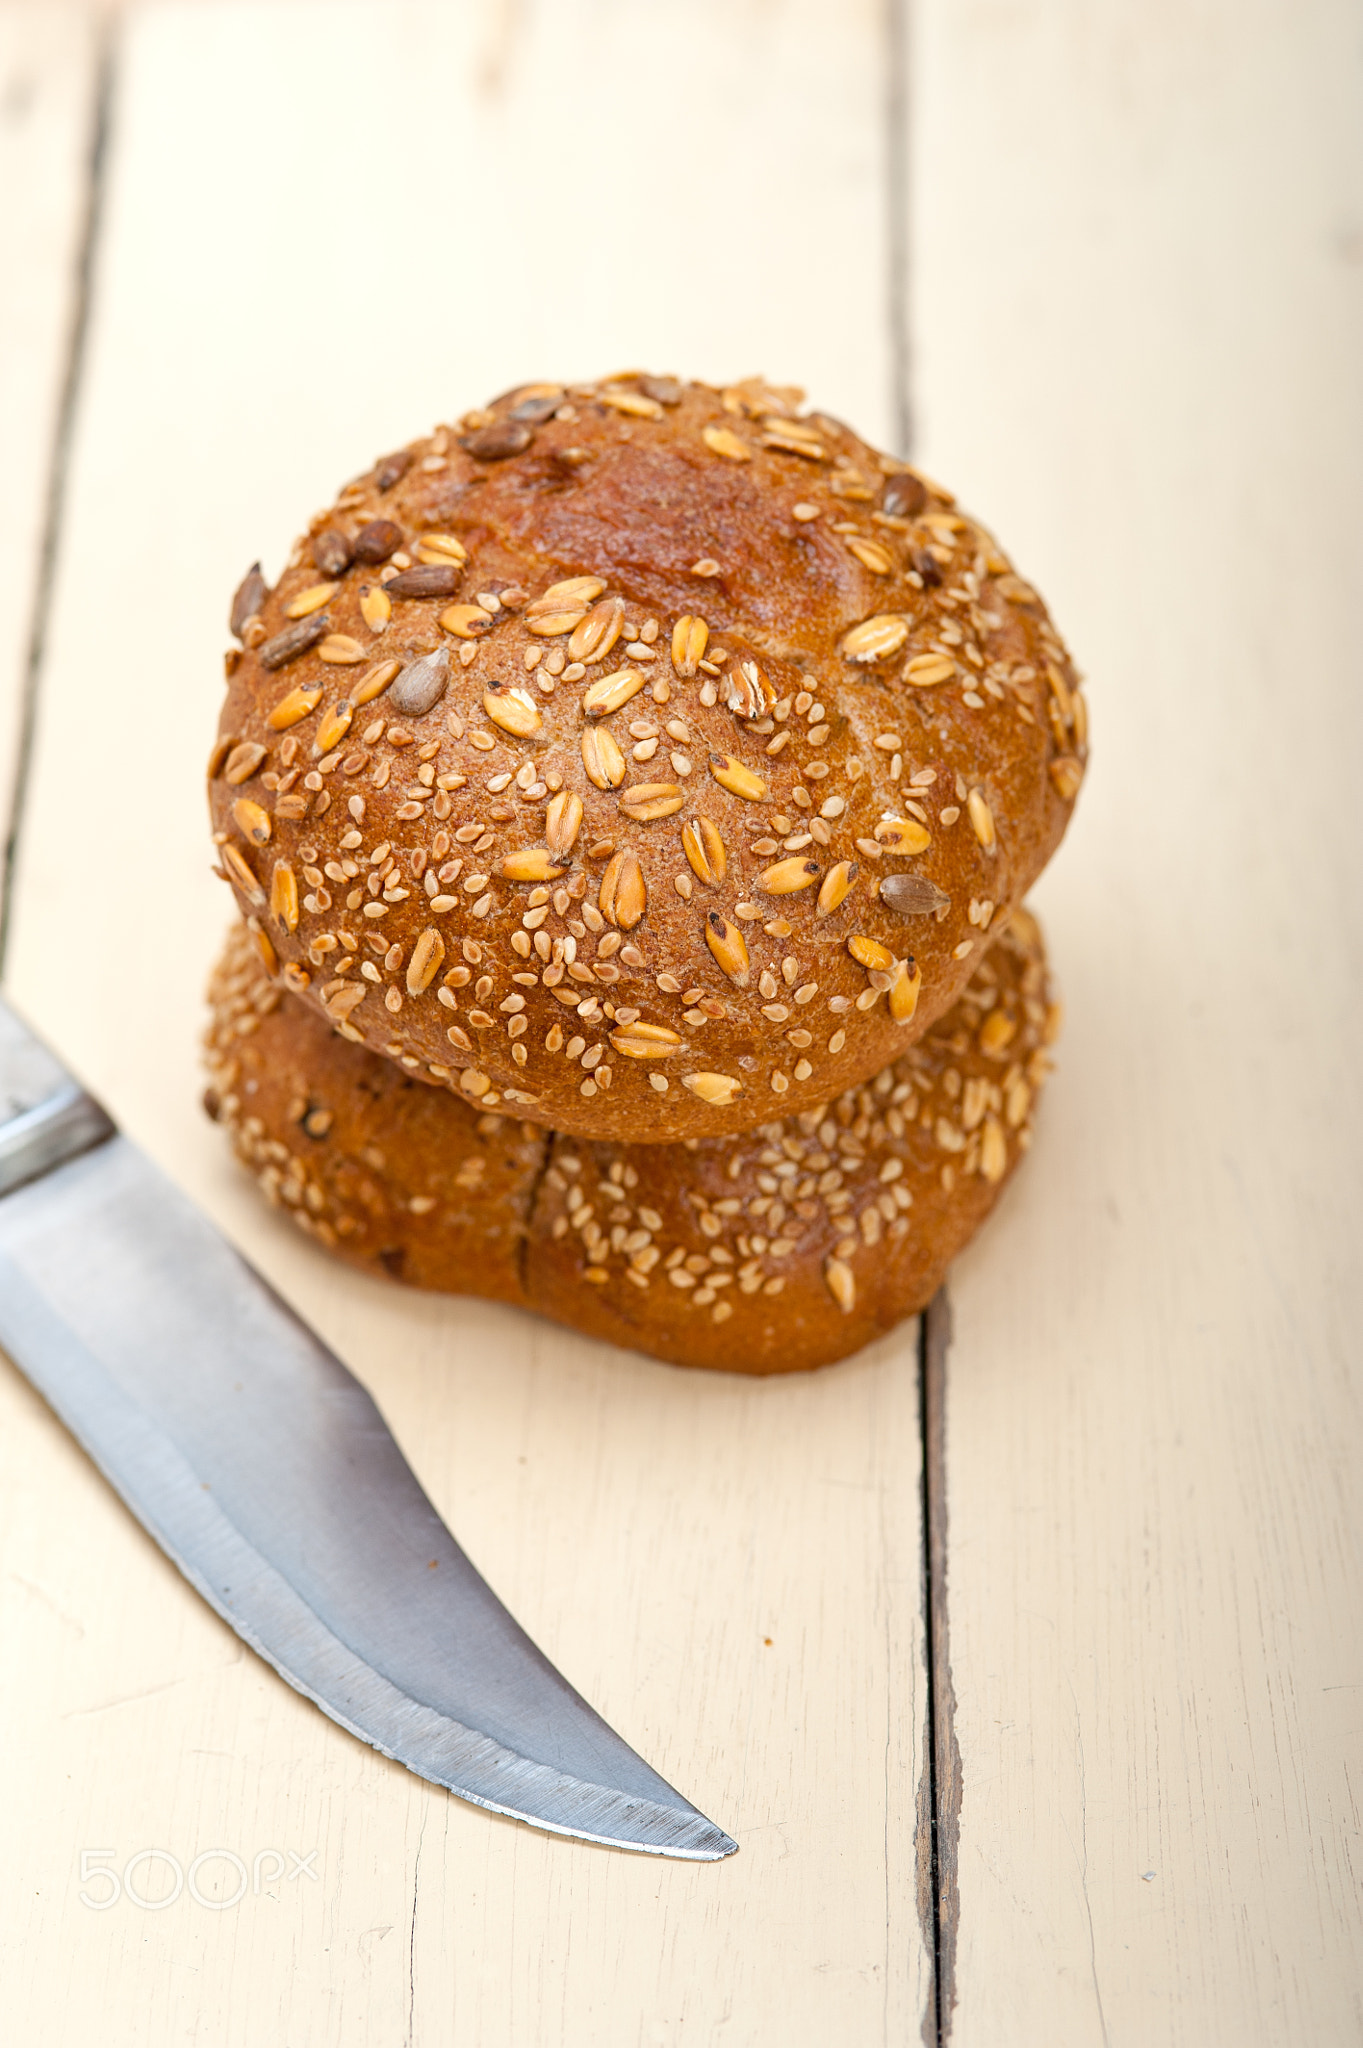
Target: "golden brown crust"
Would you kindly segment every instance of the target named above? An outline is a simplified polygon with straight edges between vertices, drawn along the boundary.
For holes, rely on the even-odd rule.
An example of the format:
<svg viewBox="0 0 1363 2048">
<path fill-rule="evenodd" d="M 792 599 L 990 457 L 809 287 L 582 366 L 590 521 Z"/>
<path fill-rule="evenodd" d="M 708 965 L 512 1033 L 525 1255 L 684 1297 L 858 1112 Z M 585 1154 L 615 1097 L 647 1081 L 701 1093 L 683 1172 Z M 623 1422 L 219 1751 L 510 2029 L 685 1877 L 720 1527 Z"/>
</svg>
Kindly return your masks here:
<svg viewBox="0 0 1363 2048">
<path fill-rule="evenodd" d="M 518 1303 L 527 1193 L 543 1167 L 546 1133 L 494 1115 L 480 1115 L 339 1037 L 326 1021 L 270 980 L 249 932 L 237 926 L 210 980 L 211 1024 L 205 1041 L 210 1081 L 204 1105 L 228 1130 L 238 1157 L 252 1169 L 266 1198 L 290 1210 L 302 1229 L 350 1261 L 417 1285 Z"/>
<path fill-rule="evenodd" d="M 234 657 L 209 787 L 224 869 L 247 916 L 267 931 L 294 988 L 361 1042 L 474 1102 L 584 1136 L 660 1142 L 742 1128 L 818 1103 L 874 1074 L 954 1003 L 981 954 L 990 922 L 1019 901 L 1062 835 L 1086 757 L 1086 718 L 1076 676 L 1038 598 L 948 495 L 821 415 L 798 418 L 795 395 L 749 383 L 730 392 L 629 375 L 595 387 L 528 387 L 376 466 L 316 521 L 273 593 L 249 578 L 233 611 L 245 648 Z"/>
<path fill-rule="evenodd" d="M 302 1228 L 353 1263 L 421 1286 L 518 1302 L 577 1329 L 678 1363 L 760 1373 L 811 1368 L 849 1354 L 926 1304 L 953 1258 L 984 1220 L 1025 1148 L 1058 1014 L 1048 1000 L 1043 952 L 1035 921 L 1019 910 L 983 959 L 958 1006 L 877 1078 L 830 1103 L 739 1135 L 661 1147 L 572 1139 L 468 1106 L 337 1035 L 316 1010 L 281 991 L 244 928 L 236 927 L 211 988 L 209 1105 L 271 1200 L 284 1204 Z"/>
</svg>

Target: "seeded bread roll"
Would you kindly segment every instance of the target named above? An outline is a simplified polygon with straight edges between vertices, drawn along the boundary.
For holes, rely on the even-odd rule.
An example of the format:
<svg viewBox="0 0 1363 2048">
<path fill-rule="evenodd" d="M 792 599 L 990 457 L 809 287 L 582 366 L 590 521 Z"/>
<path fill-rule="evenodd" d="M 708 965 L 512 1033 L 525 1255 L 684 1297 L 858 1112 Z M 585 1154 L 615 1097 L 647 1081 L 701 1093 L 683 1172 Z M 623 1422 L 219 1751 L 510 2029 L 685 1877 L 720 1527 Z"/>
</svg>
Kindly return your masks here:
<svg viewBox="0 0 1363 2048">
<path fill-rule="evenodd" d="M 984 948 L 991 923 L 1020 900 L 1061 837 L 1084 769 L 1087 718 L 1074 669 L 1035 592 L 949 494 L 821 414 L 799 415 L 800 393 L 750 383 L 725 391 L 633 374 L 591 387 L 525 387 L 375 465 L 313 522 L 273 592 L 253 569 L 232 607 L 235 649 L 209 787 L 223 870 L 248 918 L 268 935 L 292 987 L 362 1044 L 484 1107 L 585 1136 L 655 1142 L 714 1135 L 817 1104 L 875 1074 L 956 1002 Z"/>
<path fill-rule="evenodd" d="M 738 1135 L 660 1147 L 564 1138 L 423 1086 L 394 1063 L 340 1039 L 313 1007 L 286 993 L 238 926 L 212 985 L 208 1104 L 271 1200 L 284 1204 L 305 1231 L 353 1263 L 423 1287 L 519 1302 L 576 1329 L 677 1363 L 760 1373 L 810 1368 L 847 1355 L 927 1303 L 952 1259 L 988 1214 L 1026 1145 L 1058 1013 L 1049 1003 L 1040 937 L 1028 913 L 1015 912 L 952 1012 L 875 1079 L 832 1102 Z"/>
</svg>

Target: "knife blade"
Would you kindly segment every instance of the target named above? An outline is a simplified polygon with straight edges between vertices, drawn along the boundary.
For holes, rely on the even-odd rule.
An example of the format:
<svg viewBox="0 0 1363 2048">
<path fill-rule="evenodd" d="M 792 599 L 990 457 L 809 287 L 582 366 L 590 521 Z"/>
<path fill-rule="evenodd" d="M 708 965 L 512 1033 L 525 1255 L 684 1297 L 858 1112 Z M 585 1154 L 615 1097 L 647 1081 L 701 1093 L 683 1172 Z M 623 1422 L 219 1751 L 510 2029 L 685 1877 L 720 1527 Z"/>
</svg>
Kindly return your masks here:
<svg viewBox="0 0 1363 2048">
<path fill-rule="evenodd" d="M 341 1726 L 422 1777 L 473 1803 L 549 1831 L 614 1846 L 700 1861 L 729 1856 L 738 1845 L 655 1773 L 559 1674 L 476 1572 L 421 1488 L 368 1392 L 165 1176 L 125 1136 L 0 998 L 0 1342 L 184 1576 L 249 1646 Z"/>
</svg>

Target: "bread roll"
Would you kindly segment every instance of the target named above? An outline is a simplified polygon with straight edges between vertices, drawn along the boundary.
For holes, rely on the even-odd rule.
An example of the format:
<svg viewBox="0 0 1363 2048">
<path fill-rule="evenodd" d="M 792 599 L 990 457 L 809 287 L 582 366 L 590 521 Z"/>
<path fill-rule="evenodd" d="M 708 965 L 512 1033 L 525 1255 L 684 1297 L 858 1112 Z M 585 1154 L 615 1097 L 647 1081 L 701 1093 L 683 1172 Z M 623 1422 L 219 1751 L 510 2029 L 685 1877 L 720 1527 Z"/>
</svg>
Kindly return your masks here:
<svg viewBox="0 0 1363 2048">
<path fill-rule="evenodd" d="M 245 914 L 267 934 L 295 990 L 359 1042 L 479 1105 L 582 1136 L 658 1142 L 725 1132 L 816 1105 L 878 1072 L 957 1001 L 1000 917 L 1021 899 L 1064 832 L 1086 759 L 1086 715 L 1076 673 L 1037 595 L 951 495 L 783 390 L 753 382 L 724 391 L 632 374 L 587 387 L 527 386 L 367 470 L 313 524 L 272 592 L 253 569 L 234 603 L 235 650 L 209 786 L 223 869 Z"/>
<path fill-rule="evenodd" d="M 316 1240 L 357 1265 L 418 1286 L 520 1303 L 580 1330 L 676 1363 L 758 1373 L 812 1368 L 852 1352 L 928 1302 L 952 1259 L 984 1220 L 1025 1148 L 1056 1022 L 1036 923 L 1020 910 L 980 963 L 954 1010 L 865 1086 L 747 1133 L 658 1147 L 562 1137 L 422 1085 L 395 1063 L 342 1039 L 312 1005 L 284 992 L 242 927 L 236 927 L 211 988 L 208 1104 L 266 1194 Z"/>
</svg>

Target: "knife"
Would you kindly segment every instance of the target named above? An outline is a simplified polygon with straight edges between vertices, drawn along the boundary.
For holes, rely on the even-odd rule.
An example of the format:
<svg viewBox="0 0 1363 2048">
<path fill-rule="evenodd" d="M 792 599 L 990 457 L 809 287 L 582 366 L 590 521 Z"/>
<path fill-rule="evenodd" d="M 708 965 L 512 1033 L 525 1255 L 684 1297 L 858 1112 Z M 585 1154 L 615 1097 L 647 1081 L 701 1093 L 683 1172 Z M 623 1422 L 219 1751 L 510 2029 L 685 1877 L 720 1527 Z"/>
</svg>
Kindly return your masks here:
<svg viewBox="0 0 1363 2048">
<path fill-rule="evenodd" d="M 658 1776 L 567 1683 L 494 1595 L 439 1519 L 366 1390 L 142 1153 L 0 998 L 0 1342 L 184 1576 L 248 1645 L 341 1726 L 422 1777 L 475 1804 L 550 1831 L 612 1846 L 701 1861 L 729 1856 L 738 1845 Z"/>
</svg>

